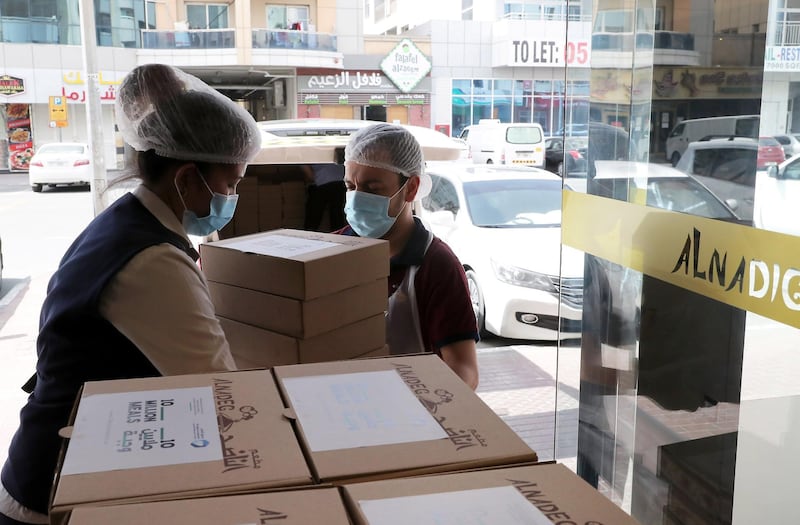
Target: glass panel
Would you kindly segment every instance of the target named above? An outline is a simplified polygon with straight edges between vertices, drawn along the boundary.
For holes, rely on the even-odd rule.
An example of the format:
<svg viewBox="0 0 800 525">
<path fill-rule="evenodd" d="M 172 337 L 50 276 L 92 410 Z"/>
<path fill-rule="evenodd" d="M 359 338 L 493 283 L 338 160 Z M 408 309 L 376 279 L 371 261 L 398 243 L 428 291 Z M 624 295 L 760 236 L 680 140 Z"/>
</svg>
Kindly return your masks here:
<svg viewBox="0 0 800 525">
<path fill-rule="evenodd" d="M 186 6 L 187 14 L 187 20 L 189 28 L 200 29 L 207 29 L 208 20 L 207 17 L 207 6 L 195 4 Z"/>
<path fill-rule="evenodd" d="M 210 4 L 208 7 L 208 29 L 221 29 L 228 28 L 228 9 L 226 5 L 218 5 Z"/>
<path fill-rule="evenodd" d="M 286 7 L 282 6 L 267 6 L 267 21 L 269 29 L 288 29 L 289 27 L 287 23 Z"/>
</svg>

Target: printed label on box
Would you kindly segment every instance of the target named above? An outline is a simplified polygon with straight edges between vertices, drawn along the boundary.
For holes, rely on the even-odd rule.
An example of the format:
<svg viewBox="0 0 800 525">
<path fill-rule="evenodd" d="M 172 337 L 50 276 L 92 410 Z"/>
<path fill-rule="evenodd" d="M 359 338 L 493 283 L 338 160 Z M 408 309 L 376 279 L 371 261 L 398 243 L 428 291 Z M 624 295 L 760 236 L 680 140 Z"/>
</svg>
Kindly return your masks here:
<svg viewBox="0 0 800 525">
<path fill-rule="evenodd" d="M 417 525 L 455 525 L 476 524 L 531 525 L 553 525 L 549 519 L 514 488 L 507 486 L 490 488 L 449 492 L 373 500 L 362 500 L 358 502 L 370 525 L 406 525 L 410 523 Z"/>
<path fill-rule="evenodd" d="M 237 241 L 233 241 L 224 245 L 227 248 L 236 249 L 245 252 L 278 257 L 289 258 L 308 253 L 338 246 L 338 243 L 295 237 L 280 235 L 276 234 L 261 237 L 257 239 L 244 239 Z"/>
<path fill-rule="evenodd" d="M 222 460 L 222 449 L 212 388 L 208 386 L 188 388 L 89 395 L 80 401 L 72 435 L 69 442 L 61 475 L 80 474 L 125 469 Z"/>
<path fill-rule="evenodd" d="M 311 450 L 315 452 L 442 439 L 448 439 L 447 434 L 428 411 L 410 391 L 396 372 L 391 370 L 357 373 L 285 378 L 283 382 Z"/>
</svg>

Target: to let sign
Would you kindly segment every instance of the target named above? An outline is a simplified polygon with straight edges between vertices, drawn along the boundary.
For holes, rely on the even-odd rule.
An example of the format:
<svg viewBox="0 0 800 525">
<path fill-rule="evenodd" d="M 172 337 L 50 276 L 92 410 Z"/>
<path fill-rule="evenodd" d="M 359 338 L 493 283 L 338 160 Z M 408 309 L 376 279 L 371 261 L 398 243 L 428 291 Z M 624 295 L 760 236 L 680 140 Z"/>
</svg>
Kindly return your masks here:
<svg viewBox="0 0 800 525">
<path fill-rule="evenodd" d="M 589 66 L 589 59 L 590 49 L 588 41 L 569 41 L 565 43 L 552 40 L 521 39 L 509 41 L 509 65 L 516 66 L 572 66 L 585 67 Z"/>
<path fill-rule="evenodd" d="M 414 89 L 421 80 L 428 75 L 432 66 L 430 61 L 416 46 L 410 39 L 404 39 L 381 61 L 381 69 L 384 73 L 401 92 L 407 93 Z"/>
</svg>

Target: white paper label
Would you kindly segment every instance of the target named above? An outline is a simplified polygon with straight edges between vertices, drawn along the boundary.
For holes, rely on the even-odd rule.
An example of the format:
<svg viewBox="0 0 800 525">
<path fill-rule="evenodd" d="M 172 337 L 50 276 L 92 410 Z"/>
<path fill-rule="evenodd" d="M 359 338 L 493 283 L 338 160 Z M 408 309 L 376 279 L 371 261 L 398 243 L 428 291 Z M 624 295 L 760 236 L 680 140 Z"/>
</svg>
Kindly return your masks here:
<svg viewBox="0 0 800 525">
<path fill-rule="evenodd" d="M 255 239 L 244 239 L 237 241 L 233 241 L 225 244 L 224 247 L 239 250 L 245 252 L 285 258 L 289 258 L 333 247 L 339 246 L 341 244 L 331 242 L 281 235 L 268 235 Z"/>
<path fill-rule="evenodd" d="M 81 399 L 62 469 L 64 475 L 209 461 L 222 461 L 222 452 L 212 387 L 201 387 L 92 395 Z"/>
<path fill-rule="evenodd" d="M 512 486 L 499 487 L 373 500 L 362 500 L 358 502 L 370 525 L 482 525 L 553 525 L 550 520 Z"/>
<path fill-rule="evenodd" d="M 315 452 L 431 440 L 446 439 L 447 434 L 409 389 L 394 370 L 289 378 L 282 380 L 311 450 Z"/>
</svg>

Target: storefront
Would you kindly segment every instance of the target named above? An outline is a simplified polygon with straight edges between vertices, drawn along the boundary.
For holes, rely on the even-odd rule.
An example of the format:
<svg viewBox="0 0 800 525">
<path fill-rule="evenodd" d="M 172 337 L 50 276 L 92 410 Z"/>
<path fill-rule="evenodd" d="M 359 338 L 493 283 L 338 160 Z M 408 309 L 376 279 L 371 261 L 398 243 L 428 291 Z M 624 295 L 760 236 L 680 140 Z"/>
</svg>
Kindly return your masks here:
<svg viewBox="0 0 800 525">
<path fill-rule="evenodd" d="M 430 77 L 425 77 L 408 93 L 403 92 L 381 71 L 346 70 L 337 72 L 298 69 L 297 84 L 297 118 L 335 118 L 373 120 L 430 127 L 430 96 L 431 84 Z"/>
<path fill-rule="evenodd" d="M 38 145 L 53 142 L 88 142 L 85 111 L 88 85 L 80 70 L 72 70 L 39 68 L 35 69 L 9 68 L 0 72 L 0 121 L 2 125 L 0 155 L 0 169 L 8 169 L 16 171 L 27 171 L 28 164 Z M 117 88 L 126 72 L 103 70 L 98 73 L 102 110 L 105 162 L 107 168 L 115 168 L 121 160 L 121 141 L 115 129 L 113 109 Z M 54 104 L 64 109 L 56 120 L 50 109 Z"/>
</svg>

